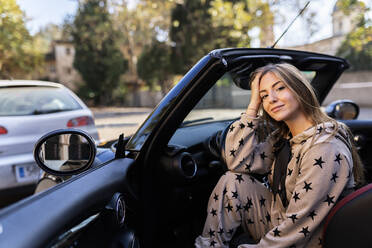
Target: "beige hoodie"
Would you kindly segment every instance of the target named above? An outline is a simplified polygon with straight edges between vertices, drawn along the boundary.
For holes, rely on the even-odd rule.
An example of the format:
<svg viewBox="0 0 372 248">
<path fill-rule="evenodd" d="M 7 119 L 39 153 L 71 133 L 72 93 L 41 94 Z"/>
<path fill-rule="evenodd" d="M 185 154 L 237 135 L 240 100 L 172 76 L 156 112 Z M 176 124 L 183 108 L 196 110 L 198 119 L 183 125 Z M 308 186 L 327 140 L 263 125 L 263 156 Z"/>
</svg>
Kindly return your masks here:
<svg viewBox="0 0 372 248">
<path fill-rule="evenodd" d="M 272 200 L 271 214 L 274 226 L 260 241 L 257 245 L 242 245 L 238 247 L 321 247 L 322 223 L 331 209 L 340 197 L 354 187 L 354 180 L 352 172 L 353 162 L 346 131 L 340 122 L 338 130 L 334 135 L 335 128 L 334 124 L 327 122 L 313 127 L 294 137 L 290 140 L 292 157 L 288 165 L 285 184 L 287 198 L 290 204 L 284 208 L 278 195 L 276 201 Z M 274 161 L 273 146 L 275 142 L 271 136 L 264 142 L 259 143 L 256 136 L 256 130 L 260 120 L 251 118 L 243 113 L 240 119 L 232 124 L 227 134 L 223 156 L 230 171 L 242 173 L 251 173 L 268 174 L 269 182 L 272 186 Z"/>
</svg>

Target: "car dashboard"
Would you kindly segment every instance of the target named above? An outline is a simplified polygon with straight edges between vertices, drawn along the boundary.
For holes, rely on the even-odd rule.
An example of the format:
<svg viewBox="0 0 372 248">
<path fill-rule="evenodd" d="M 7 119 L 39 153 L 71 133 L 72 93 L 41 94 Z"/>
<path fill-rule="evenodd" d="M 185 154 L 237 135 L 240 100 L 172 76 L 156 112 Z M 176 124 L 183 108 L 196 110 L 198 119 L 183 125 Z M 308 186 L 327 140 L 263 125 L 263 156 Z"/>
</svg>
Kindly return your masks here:
<svg viewBox="0 0 372 248">
<path fill-rule="evenodd" d="M 206 211 L 209 197 L 214 187 L 221 176 L 227 169 L 220 157 L 214 155 L 211 151 L 209 145 L 210 138 L 215 136 L 217 132 L 225 130 L 233 120 L 223 120 L 225 121 L 211 122 L 189 126 L 181 127 L 176 131 L 168 143 L 168 145 L 157 163 L 158 168 L 156 177 L 159 179 L 156 186 L 158 188 L 153 192 L 160 192 L 156 197 L 158 202 L 162 202 L 161 207 L 157 208 L 157 212 L 161 217 L 163 223 L 159 225 L 158 242 L 165 246 L 177 243 L 178 247 L 191 247 L 196 237 L 201 234 L 206 216 Z"/>
</svg>

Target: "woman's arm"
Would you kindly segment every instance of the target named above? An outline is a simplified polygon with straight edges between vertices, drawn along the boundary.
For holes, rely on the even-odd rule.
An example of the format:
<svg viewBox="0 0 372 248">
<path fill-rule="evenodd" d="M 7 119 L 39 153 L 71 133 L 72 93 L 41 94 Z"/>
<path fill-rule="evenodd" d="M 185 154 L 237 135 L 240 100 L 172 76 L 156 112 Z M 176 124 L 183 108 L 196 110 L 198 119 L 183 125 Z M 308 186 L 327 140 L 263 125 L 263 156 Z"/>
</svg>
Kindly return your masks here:
<svg viewBox="0 0 372 248">
<path fill-rule="evenodd" d="M 273 145 L 274 143 L 271 138 L 264 142 L 260 143 L 257 138 L 257 132 L 259 128 L 259 118 L 257 118 L 257 114 L 261 101 L 259 93 L 259 75 L 255 75 L 251 83 L 251 97 L 250 102 L 245 112 L 241 116 L 240 120 L 233 123 L 230 127 L 225 140 L 225 147 L 223 157 L 229 170 L 242 173 L 252 173 L 263 174 L 269 172 L 274 159 L 273 154 Z"/>
<path fill-rule="evenodd" d="M 265 142 L 259 142 L 258 140 L 257 133 L 260 120 L 257 118 L 252 118 L 245 113 L 243 113 L 240 119 L 231 124 L 226 137 L 223 157 L 229 170 L 242 173 L 252 173 L 263 174 L 269 172 L 274 159 L 273 148 L 274 140 L 270 136 Z"/>
</svg>

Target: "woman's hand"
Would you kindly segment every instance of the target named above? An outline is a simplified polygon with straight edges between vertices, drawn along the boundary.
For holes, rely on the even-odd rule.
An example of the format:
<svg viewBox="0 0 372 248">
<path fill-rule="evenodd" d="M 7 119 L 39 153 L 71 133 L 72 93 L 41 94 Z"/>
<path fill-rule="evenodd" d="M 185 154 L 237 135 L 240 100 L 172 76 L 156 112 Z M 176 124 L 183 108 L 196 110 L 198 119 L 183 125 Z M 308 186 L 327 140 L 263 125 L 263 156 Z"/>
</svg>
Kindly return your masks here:
<svg viewBox="0 0 372 248">
<path fill-rule="evenodd" d="M 259 82 L 260 74 L 256 74 L 254 77 L 254 78 L 251 83 L 251 97 L 250 102 L 247 108 L 246 113 L 247 115 L 252 117 L 256 117 L 258 110 L 259 107 L 261 103 L 261 99 L 259 93 Z"/>
</svg>

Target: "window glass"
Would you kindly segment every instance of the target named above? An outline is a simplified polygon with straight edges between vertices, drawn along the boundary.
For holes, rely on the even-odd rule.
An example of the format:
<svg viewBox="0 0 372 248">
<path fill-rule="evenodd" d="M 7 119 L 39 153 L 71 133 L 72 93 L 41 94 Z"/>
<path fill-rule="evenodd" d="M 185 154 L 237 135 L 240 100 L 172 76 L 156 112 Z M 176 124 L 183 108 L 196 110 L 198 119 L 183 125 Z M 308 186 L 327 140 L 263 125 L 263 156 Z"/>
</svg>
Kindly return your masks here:
<svg viewBox="0 0 372 248">
<path fill-rule="evenodd" d="M 310 83 L 316 75 L 316 72 L 314 71 L 302 71 L 303 74 Z"/>
<path fill-rule="evenodd" d="M 244 112 L 249 102 L 251 94 L 250 90 L 245 90 L 240 88 L 236 86 L 228 72 L 224 76 L 219 79 L 216 83 L 199 102 L 195 107 L 188 115 L 185 119 L 183 123 L 184 125 L 188 125 L 193 123 L 197 123 L 213 121 L 233 119 L 239 116 L 243 112 Z"/>
<path fill-rule="evenodd" d="M 64 89 L 52 87 L 5 87 L 0 89 L 0 116 L 12 116 L 35 115 L 66 111 L 74 110 L 82 108 L 76 100 Z"/>
<path fill-rule="evenodd" d="M 237 87 L 233 81 L 230 73 L 225 73 L 207 93 L 199 102 L 184 120 L 183 125 L 199 124 L 205 122 L 235 119 L 240 116 L 241 113 L 245 112 L 250 100 L 251 95 L 251 91 Z M 302 71 L 303 75 L 311 82 L 316 75 L 316 71 Z"/>
</svg>

